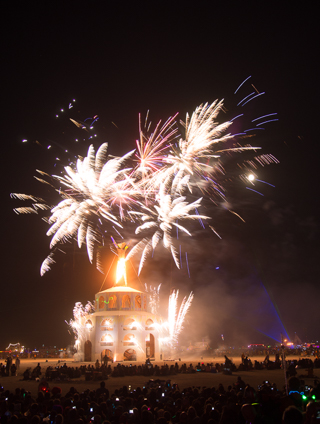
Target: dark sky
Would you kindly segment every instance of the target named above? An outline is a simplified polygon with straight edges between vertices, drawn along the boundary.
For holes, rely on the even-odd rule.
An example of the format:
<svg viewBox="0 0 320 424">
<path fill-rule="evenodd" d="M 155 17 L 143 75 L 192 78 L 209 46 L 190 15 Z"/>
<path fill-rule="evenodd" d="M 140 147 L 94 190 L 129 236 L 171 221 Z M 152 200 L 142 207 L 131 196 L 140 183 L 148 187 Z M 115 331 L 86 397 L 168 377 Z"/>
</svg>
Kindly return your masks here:
<svg viewBox="0 0 320 424">
<path fill-rule="evenodd" d="M 192 3 L 180 2 L 57 2 L 32 4 L 6 3 L 1 12 L 2 49 L 1 53 L 2 151 L 1 199 L 3 203 L 1 233 L 1 265 L 0 350 L 17 341 L 31 348 L 42 344 L 64 346 L 73 342 L 64 321 L 71 318 L 75 301 L 92 301 L 104 278 L 88 262 L 85 251 L 70 250 L 47 275 L 41 278 L 38 269 L 49 251 L 49 238 L 45 236 L 47 225 L 35 216 L 17 216 L 12 209 L 22 204 L 9 198 L 11 191 L 37 195 L 44 188 L 33 179 L 36 168 L 54 174 L 55 155 L 63 156 L 65 147 L 76 154 L 85 154 L 89 143 L 85 141 L 75 146 L 72 140 L 83 135 L 67 118 L 72 117 L 82 120 L 99 114 L 97 145 L 108 140 L 110 154 L 121 155 L 134 148 L 138 132 L 138 114 L 150 110 L 150 119 L 155 122 L 179 112 L 181 120 L 199 104 L 224 98 L 227 111 L 225 119 L 236 115 L 238 98 L 233 91 L 251 74 L 249 86 L 242 88 L 244 95 L 252 84 L 265 95 L 246 109 L 253 115 L 277 112 L 279 121 L 271 124 L 255 141 L 265 152 L 274 154 L 281 163 L 258 169 L 259 177 L 276 187 L 261 184 L 258 188 L 265 196 L 249 193 L 239 182 L 228 189 L 228 198 L 233 208 L 245 218 L 245 224 L 220 210 L 214 211 L 213 222 L 223 240 L 197 229 L 191 239 L 186 240 L 191 278 L 187 275 L 185 262 L 181 271 L 175 269 L 169 254 L 160 251 L 147 265 L 141 276 L 141 282 L 163 283 L 162 296 L 163 309 L 170 288 L 174 286 L 184 294 L 194 289 L 195 299 L 190 313 L 188 339 L 196 341 L 208 335 L 216 347 L 223 333 L 227 344 L 279 340 L 280 332 L 287 332 L 292 339 L 296 332 L 303 341 L 319 340 L 319 208 L 317 183 L 318 155 L 318 83 L 319 67 L 317 57 L 319 33 L 313 8 L 287 6 L 273 7 L 271 3 L 252 6 L 252 2 L 233 2 L 228 5 L 213 1 Z M 55 114 L 75 98 L 75 107 L 56 120 Z M 46 151 L 47 144 L 53 144 L 53 153 Z M 112 260 L 108 254 L 106 269 Z M 135 288 L 142 288 L 135 279 Z"/>
</svg>

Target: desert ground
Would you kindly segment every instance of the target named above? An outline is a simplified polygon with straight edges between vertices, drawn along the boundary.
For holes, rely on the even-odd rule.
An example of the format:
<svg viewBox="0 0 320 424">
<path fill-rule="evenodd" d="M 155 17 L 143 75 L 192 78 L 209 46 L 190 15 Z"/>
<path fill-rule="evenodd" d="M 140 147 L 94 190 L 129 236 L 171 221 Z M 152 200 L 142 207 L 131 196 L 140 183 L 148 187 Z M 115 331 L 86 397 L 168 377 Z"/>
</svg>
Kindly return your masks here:
<svg viewBox="0 0 320 424">
<path fill-rule="evenodd" d="M 200 387 L 216 387 L 220 382 L 226 387 L 236 382 L 239 375 L 245 382 L 255 388 L 266 380 L 277 385 L 278 389 L 283 389 L 285 382 L 284 370 L 254 370 L 249 371 L 234 372 L 232 375 L 226 375 L 222 373 L 211 373 L 199 372 L 191 374 L 179 374 L 171 376 L 160 377 L 160 379 L 170 379 L 172 384 L 177 383 L 180 389 L 191 386 Z M 15 377 L 0 377 L 0 385 L 6 390 L 14 391 L 17 387 L 23 388 L 28 391 L 34 396 L 38 390 L 38 382 L 34 381 L 23 381 L 23 372 L 29 367 L 34 368 L 39 362 L 44 373 L 48 366 L 61 366 L 65 363 L 71 367 L 78 367 L 82 365 L 88 365 L 88 362 L 76 362 L 72 359 L 61 359 L 58 363 L 58 359 L 21 359 L 20 369 Z M 139 376 L 126 376 L 122 377 L 109 377 L 106 382 L 106 386 L 112 395 L 114 390 L 123 386 L 131 385 L 133 391 L 136 387 L 143 387 L 148 380 L 153 377 Z M 75 379 L 67 381 L 53 381 L 49 383 L 51 389 L 56 386 L 61 388 L 63 396 L 69 391 L 70 387 L 75 387 L 80 393 L 87 389 L 94 390 L 99 387 L 100 381 L 85 381 L 83 376 L 79 379 Z M 198 359 L 194 358 L 179 362 L 179 366 L 185 361 L 188 366 L 191 362 L 195 365 L 199 362 L 205 362 L 224 363 L 224 357 L 218 357 L 209 359 L 209 358 Z M 306 377 L 308 371 L 304 369 L 297 369 L 297 376 L 303 378 L 308 386 L 314 386 L 314 381 L 315 377 L 310 378 Z M 160 366 L 167 362 L 169 366 L 176 361 L 160 361 L 156 363 Z M 232 358 L 233 362 L 238 366 L 241 360 L 240 358 Z M 263 357 L 250 357 L 253 363 L 255 359 L 261 362 Z M 320 370 L 315 369 L 315 375 L 319 379 L 320 375 Z M 286 357 L 287 360 L 298 359 L 298 357 Z M 130 363 L 124 362 L 125 366 Z"/>
</svg>

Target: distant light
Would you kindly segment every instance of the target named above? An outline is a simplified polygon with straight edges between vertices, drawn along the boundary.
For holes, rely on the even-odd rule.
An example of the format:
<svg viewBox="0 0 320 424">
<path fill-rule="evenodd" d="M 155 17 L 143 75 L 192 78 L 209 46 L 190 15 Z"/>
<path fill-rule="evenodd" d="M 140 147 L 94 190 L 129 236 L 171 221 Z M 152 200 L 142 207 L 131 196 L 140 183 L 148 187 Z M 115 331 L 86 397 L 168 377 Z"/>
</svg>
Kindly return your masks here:
<svg viewBox="0 0 320 424">
<path fill-rule="evenodd" d="M 248 179 L 249 181 L 253 181 L 255 178 L 256 177 L 252 174 L 250 174 L 249 176 L 248 174 Z"/>
<path fill-rule="evenodd" d="M 23 139 L 22 141 L 23 143 L 27 142 L 27 139 Z"/>
<path fill-rule="evenodd" d="M 56 115 L 56 118 L 60 117 L 58 116 L 60 115 Z"/>
<path fill-rule="evenodd" d="M 61 109 L 61 112 L 64 112 L 64 109 Z"/>
<path fill-rule="evenodd" d="M 51 145 L 50 145 L 46 148 L 49 149 L 51 148 Z"/>
<path fill-rule="evenodd" d="M 77 100 L 73 99 L 73 103 L 74 102 Z"/>
<path fill-rule="evenodd" d="M 220 267 L 218 266 L 214 269 L 218 270 Z"/>
</svg>

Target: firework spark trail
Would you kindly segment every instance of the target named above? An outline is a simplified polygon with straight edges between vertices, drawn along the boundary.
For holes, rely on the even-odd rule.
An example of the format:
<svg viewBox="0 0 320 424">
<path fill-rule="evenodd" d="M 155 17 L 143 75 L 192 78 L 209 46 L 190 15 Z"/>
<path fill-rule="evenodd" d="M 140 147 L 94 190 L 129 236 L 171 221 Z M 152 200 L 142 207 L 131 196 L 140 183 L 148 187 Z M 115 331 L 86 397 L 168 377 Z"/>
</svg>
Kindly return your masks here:
<svg viewBox="0 0 320 424">
<path fill-rule="evenodd" d="M 235 91 L 234 94 L 236 94 L 241 87 L 242 87 L 245 82 L 251 78 L 251 76 L 250 76 L 246 78 L 238 87 Z"/>
<path fill-rule="evenodd" d="M 188 275 L 190 279 L 190 273 L 188 259 L 187 252 L 185 252 L 186 260 Z"/>
<path fill-rule="evenodd" d="M 184 297 L 183 301 L 179 310 L 179 313 L 176 322 L 176 329 L 175 331 L 177 335 L 178 336 L 181 332 L 183 328 L 183 324 L 187 313 L 190 307 L 194 296 L 193 292 L 191 292 L 188 298 Z"/>
<path fill-rule="evenodd" d="M 148 286 L 145 282 L 145 289 L 148 294 L 149 292 L 149 306 L 151 311 L 154 315 L 158 315 L 159 312 L 158 307 L 159 309 L 160 297 L 160 293 L 161 283 L 156 287 L 154 287 L 150 285 Z"/>
<path fill-rule="evenodd" d="M 176 335 L 175 331 L 176 327 L 177 307 L 177 302 L 179 291 L 177 290 L 176 292 L 174 289 L 169 298 L 168 311 L 168 320 L 169 336 L 172 342 L 176 340 Z"/>
<path fill-rule="evenodd" d="M 174 347 L 177 343 L 179 335 L 182 331 L 185 318 L 190 308 L 194 296 L 192 291 L 189 295 L 187 299 L 185 296 L 178 311 L 178 302 L 179 290 L 173 290 L 169 297 L 168 308 L 168 321 L 164 323 L 160 329 L 160 331 L 164 333 L 163 337 L 161 337 L 161 341 L 169 346 Z"/>
<path fill-rule="evenodd" d="M 168 119 L 160 129 L 161 122 L 160 120 L 154 131 L 149 137 L 142 132 L 141 125 L 141 117 L 139 114 L 139 129 L 140 139 L 136 141 L 137 147 L 137 151 L 136 156 L 138 160 L 138 164 L 134 172 L 139 173 L 144 177 L 150 173 L 159 171 L 160 168 L 164 166 L 165 153 L 169 146 L 173 143 L 174 137 L 178 130 L 174 127 L 177 114 Z"/>
</svg>

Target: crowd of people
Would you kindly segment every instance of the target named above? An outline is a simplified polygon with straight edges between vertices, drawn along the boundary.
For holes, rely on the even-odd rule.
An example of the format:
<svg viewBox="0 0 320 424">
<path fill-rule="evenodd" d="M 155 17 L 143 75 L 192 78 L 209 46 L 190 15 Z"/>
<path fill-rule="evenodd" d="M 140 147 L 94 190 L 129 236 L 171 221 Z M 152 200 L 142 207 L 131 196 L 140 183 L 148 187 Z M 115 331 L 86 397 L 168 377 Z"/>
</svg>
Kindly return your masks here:
<svg viewBox="0 0 320 424">
<path fill-rule="evenodd" d="M 17 372 L 20 368 L 20 359 L 17 355 L 14 359 L 11 355 L 8 355 L 5 361 L 5 363 L 0 362 L 0 376 L 3 377 L 11 375 L 11 376 L 15 376 Z"/>
<path fill-rule="evenodd" d="M 77 367 L 68 366 L 64 363 L 42 369 L 39 362 L 33 369 L 29 368 L 22 373 L 24 380 L 37 380 L 38 393 L 35 397 L 20 387 L 11 392 L 0 386 L 0 424 L 227 424 L 264 423 L 320 424 L 320 383 L 315 379 L 312 387 L 307 387 L 302 379 L 296 377 L 297 369 L 309 369 L 320 368 L 320 359 L 302 358 L 286 362 L 288 385 L 286 389 L 280 389 L 274 384 L 264 382 L 256 388 L 251 387 L 238 376 L 233 384 L 225 388 L 221 383 L 216 387 L 191 387 L 180 389 L 177 384 L 171 384 L 169 376 L 181 373 L 232 373 L 239 370 L 274 369 L 282 366 L 281 359 L 275 355 L 275 360 L 271 362 L 268 354 L 261 362 L 253 362 L 243 354 L 240 365 L 236 367 L 232 360 L 226 356 L 224 364 L 200 362 L 196 365 L 177 362 L 160 365 L 147 360 L 145 364 L 109 364 L 103 361 Z M 110 395 L 106 382 L 109 377 L 135 376 L 142 375 L 147 377 L 145 385 L 134 390 L 129 386 L 124 386 Z M 83 378 L 87 380 L 101 380 L 98 390 L 87 389 L 80 394 L 73 386 L 64 397 L 58 383 L 64 380 Z M 6 364 L 0 364 L 1 376 L 12 376 L 12 366 L 21 366 L 7 358 Z M 54 387 L 50 390 L 49 383 L 53 383 Z"/>
<path fill-rule="evenodd" d="M 296 377 L 291 377 L 288 381 L 288 390 L 279 390 L 276 385 L 264 382 L 256 389 L 247 384 L 239 377 L 235 378 L 234 384 L 227 387 L 220 384 L 216 387 L 189 387 L 180 389 L 177 384 L 172 385 L 170 380 L 149 380 L 144 387 L 139 387 L 134 390 L 129 386 L 124 386 L 110 394 L 104 381 L 100 381 L 100 387 L 96 390 L 86 390 L 80 394 L 73 386 L 63 397 L 60 387 L 54 387 L 50 390 L 45 382 L 40 382 L 37 395 L 33 396 L 22 388 L 16 388 L 13 393 L 0 387 L 0 424 L 243 424 L 247 423 L 258 424 L 263 423 L 278 424 L 318 424 L 320 415 L 320 385 L 316 380 L 314 387 L 306 391 L 304 383 Z"/>
<path fill-rule="evenodd" d="M 270 361 L 268 354 L 264 361 L 259 362 L 255 359 L 254 363 L 247 357 L 243 357 L 239 366 L 236 366 L 232 360 L 225 355 L 225 363 L 208 363 L 200 362 L 196 365 L 176 362 L 175 364 L 170 364 L 166 363 L 162 365 L 155 364 L 155 365 L 147 361 L 146 364 L 136 365 L 131 364 L 127 365 L 120 363 L 113 367 L 113 369 L 109 366 L 107 374 L 115 377 L 140 375 L 151 376 L 167 376 L 182 373 L 193 373 L 202 372 L 217 373 L 222 372 L 226 374 L 231 374 L 234 372 L 240 371 L 261 370 L 266 369 L 268 370 L 279 369 L 283 366 L 281 360 L 276 356 L 275 361 Z M 286 361 L 287 373 L 288 377 L 297 375 L 297 369 L 310 369 L 313 376 L 313 368 L 320 368 L 320 359 L 316 358 L 313 360 L 309 358 L 304 358 L 295 360 Z M 101 368 L 97 365 L 96 370 Z"/>
<path fill-rule="evenodd" d="M 105 361 L 101 361 L 97 360 L 95 364 L 82 365 L 78 367 L 69 366 L 65 363 L 54 367 L 49 365 L 43 373 L 39 362 L 33 369 L 27 368 L 23 373 L 23 380 L 33 380 L 44 376 L 48 381 L 63 380 L 70 380 L 85 377 L 86 380 L 105 380 L 110 376 L 115 377 L 139 375 L 160 377 L 173 375 L 181 373 L 190 373 L 205 372 L 214 373 L 221 372 L 228 374 L 239 371 L 261 370 L 266 369 L 268 370 L 279 369 L 283 366 L 281 358 L 276 354 L 275 360 L 271 362 L 268 353 L 264 360 L 260 362 L 256 360 L 253 362 L 246 356 L 241 356 L 241 362 L 238 366 L 229 358 L 225 355 L 225 363 L 208 363 L 200 362 L 196 365 L 179 362 L 169 364 L 167 362 L 160 365 L 147 360 L 145 364 L 128 364 L 120 363 L 113 365 Z M 286 361 L 287 375 L 288 377 L 297 375 L 297 369 L 309 369 L 312 377 L 314 368 L 320 368 L 320 358 L 303 358 Z M 20 360 L 14 362 L 8 357 L 5 364 L 0 363 L 0 376 L 15 376 L 20 367 Z"/>
</svg>

